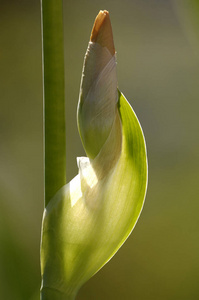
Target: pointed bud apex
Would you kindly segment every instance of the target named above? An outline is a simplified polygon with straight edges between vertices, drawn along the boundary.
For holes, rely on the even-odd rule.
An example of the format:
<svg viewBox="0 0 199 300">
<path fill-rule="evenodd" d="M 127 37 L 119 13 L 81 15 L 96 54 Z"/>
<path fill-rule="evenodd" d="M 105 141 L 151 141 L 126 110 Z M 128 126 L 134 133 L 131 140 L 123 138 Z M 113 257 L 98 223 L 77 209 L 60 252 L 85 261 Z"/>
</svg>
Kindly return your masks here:
<svg viewBox="0 0 199 300">
<path fill-rule="evenodd" d="M 114 45 L 113 38 L 112 28 L 108 11 L 104 10 L 105 11 L 100 11 L 95 20 L 90 39 L 91 42 L 97 43 L 101 45 L 103 47 L 107 47 L 107 48 L 113 56 L 115 53 L 115 49 Z"/>
</svg>

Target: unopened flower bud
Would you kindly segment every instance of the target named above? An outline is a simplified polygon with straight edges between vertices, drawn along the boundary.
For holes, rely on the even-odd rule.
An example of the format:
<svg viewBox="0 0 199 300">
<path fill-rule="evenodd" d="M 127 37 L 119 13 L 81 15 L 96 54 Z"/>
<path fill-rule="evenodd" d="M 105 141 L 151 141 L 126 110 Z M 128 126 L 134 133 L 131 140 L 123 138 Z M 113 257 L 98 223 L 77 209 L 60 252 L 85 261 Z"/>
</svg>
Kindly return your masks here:
<svg viewBox="0 0 199 300">
<path fill-rule="evenodd" d="M 95 158 L 106 141 L 111 131 L 111 129 L 115 120 L 117 111 L 117 103 L 118 97 L 117 86 L 116 63 L 115 51 L 112 31 L 109 14 L 107 11 L 100 11 L 96 19 L 93 27 L 89 44 L 85 57 L 81 83 L 80 94 L 78 108 L 78 126 L 81 138 L 86 152 L 89 158 Z"/>
<path fill-rule="evenodd" d="M 88 157 L 81 157 L 77 159 L 79 173 L 69 183 L 62 187 L 50 201 L 47 206 L 44 213 L 42 229 L 41 260 L 42 282 L 42 299 L 73 299 L 80 287 L 104 265 L 108 262 L 121 246 L 134 228 L 143 206 L 147 184 L 147 165 L 146 148 L 143 134 L 138 120 L 127 100 L 117 89 L 116 62 L 112 31 L 108 11 L 100 11 L 95 21 L 85 59 L 78 108 L 78 125 L 83 144 Z"/>
</svg>

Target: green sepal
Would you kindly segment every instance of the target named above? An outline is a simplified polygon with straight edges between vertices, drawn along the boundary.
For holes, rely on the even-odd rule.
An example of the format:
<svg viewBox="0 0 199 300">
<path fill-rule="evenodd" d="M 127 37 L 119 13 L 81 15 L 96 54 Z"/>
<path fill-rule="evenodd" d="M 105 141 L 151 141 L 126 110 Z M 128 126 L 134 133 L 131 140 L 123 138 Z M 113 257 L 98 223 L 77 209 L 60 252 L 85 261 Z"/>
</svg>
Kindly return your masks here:
<svg viewBox="0 0 199 300">
<path fill-rule="evenodd" d="M 112 256 L 116 253 L 134 228 L 143 207 L 147 186 L 147 159 L 145 142 L 142 130 L 138 120 L 131 107 L 123 95 L 119 91 L 118 109 L 122 125 L 122 146 L 118 158 L 110 168 L 100 177 L 97 169 L 99 165 L 90 160 L 91 170 L 88 176 L 81 172 L 72 181 L 59 190 L 57 194 L 50 201 L 45 210 L 43 219 L 41 253 L 42 283 L 42 289 L 52 289 L 66 295 L 66 299 L 72 299 L 83 284 L 110 260 Z M 59 296 L 54 298 L 51 299 L 59 299 Z M 94 173 L 94 179 L 91 177 Z"/>
</svg>

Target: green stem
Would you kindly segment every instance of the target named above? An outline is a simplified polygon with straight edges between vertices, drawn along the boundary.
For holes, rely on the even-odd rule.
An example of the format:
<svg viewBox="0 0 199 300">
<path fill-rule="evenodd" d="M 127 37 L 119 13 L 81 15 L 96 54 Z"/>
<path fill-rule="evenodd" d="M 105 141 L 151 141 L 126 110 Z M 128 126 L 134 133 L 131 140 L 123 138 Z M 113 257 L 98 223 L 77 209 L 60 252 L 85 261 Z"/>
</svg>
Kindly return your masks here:
<svg viewBox="0 0 199 300">
<path fill-rule="evenodd" d="M 65 106 L 64 83 L 64 57 L 63 34 L 63 19 L 62 0 L 41 0 L 42 16 L 42 31 L 43 53 L 43 73 L 44 95 L 44 137 L 45 141 L 44 145 L 45 157 L 45 205 L 46 206 L 55 193 L 66 183 L 66 148 L 65 125 Z"/>
</svg>

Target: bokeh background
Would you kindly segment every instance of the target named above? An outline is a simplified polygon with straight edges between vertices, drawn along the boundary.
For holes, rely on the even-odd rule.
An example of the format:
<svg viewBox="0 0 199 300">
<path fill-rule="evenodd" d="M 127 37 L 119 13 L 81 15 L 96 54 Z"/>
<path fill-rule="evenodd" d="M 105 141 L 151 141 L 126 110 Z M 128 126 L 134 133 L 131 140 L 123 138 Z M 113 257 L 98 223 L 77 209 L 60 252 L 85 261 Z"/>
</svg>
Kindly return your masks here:
<svg viewBox="0 0 199 300">
<path fill-rule="evenodd" d="M 84 0 L 80 1 L 64 0 L 65 62 L 66 88 L 68 180 L 77 174 L 76 157 L 84 155 L 76 125 L 76 111 L 83 60 L 94 19 L 100 9 L 106 9 L 110 11 L 117 54 L 119 87 L 131 103 L 142 125 L 145 135 L 148 149 L 149 169 L 149 186 L 144 209 L 133 233 L 113 259 L 88 282 L 80 290 L 77 300 L 199 300 L 199 118 L 199 5 L 197 0 Z M 39 255 L 40 231 L 43 208 L 43 162 L 42 129 L 42 76 L 40 0 L 1 0 L 0 5 L 0 300 L 39 300 L 40 276 Z"/>
</svg>

